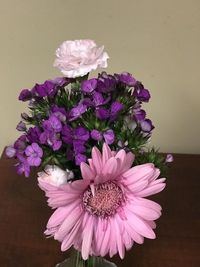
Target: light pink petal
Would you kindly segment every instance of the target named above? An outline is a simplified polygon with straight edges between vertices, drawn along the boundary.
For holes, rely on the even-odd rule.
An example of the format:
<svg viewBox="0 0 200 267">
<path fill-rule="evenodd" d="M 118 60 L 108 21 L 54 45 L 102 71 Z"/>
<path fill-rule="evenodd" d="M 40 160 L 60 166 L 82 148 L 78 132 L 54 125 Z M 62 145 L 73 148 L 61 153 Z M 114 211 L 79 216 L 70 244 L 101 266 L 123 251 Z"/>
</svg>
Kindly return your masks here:
<svg viewBox="0 0 200 267">
<path fill-rule="evenodd" d="M 92 152 L 92 159 L 94 167 L 96 171 L 96 174 L 100 174 L 102 170 L 102 156 L 99 150 L 95 147 L 93 147 Z"/>
<path fill-rule="evenodd" d="M 78 205 L 75 209 L 70 212 L 64 221 L 61 225 L 54 237 L 57 240 L 62 241 L 64 238 L 73 228 L 75 224 L 82 214 L 83 211 L 81 207 L 79 206 Z"/>
<path fill-rule="evenodd" d="M 158 178 L 160 174 L 160 170 L 157 168 L 156 167 L 154 173 L 149 181 L 153 181 L 157 179 Z"/>
<path fill-rule="evenodd" d="M 93 221 L 93 216 L 88 216 L 88 220 L 87 221 L 86 226 L 83 230 L 83 238 L 81 254 L 82 254 L 82 258 L 85 260 L 87 260 L 89 256 L 89 254 L 91 247 L 93 235 L 94 224 Z"/>
<path fill-rule="evenodd" d="M 131 249 L 132 247 L 134 242 L 133 241 L 128 233 L 125 229 L 124 227 L 124 231 L 122 235 L 123 242 L 127 250 Z"/>
<path fill-rule="evenodd" d="M 94 173 L 96 172 L 93 162 L 93 160 L 92 159 L 88 159 L 88 162 L 91 169 Z"/>
<path fill-rule="evenodd" d="M 114 157 L 111 157 L 105 164 L 102 171 L 102 175 L 104 176 L 104 181 L 110 180 L 114 180 L 116 178 L 117 168 L 118 168 L 117 161 Z"/>
<path fill-rule="evenodd" d="M 47 228 L 53 228 L 59 225 L 64 221 L 66 217 L 69 213 L 69 208 L 68 206 L 66 207 L 60 207 L 57 209 L 55 211 L 51 216 L 48 221 L 47 226 Z M 73 206 L 74 208 L 74 205 Z"/>
<path fill-rule="evenodd" d="M 147 187 L 148 183 L 148 180 L 140 180 L 136 182 L 137 183 L 132 184 L 127 187 L 129 191 L 130 190 L 132 193 L 136 194 L 135 193 L 140 191 Z"/>
<path fill-rule="evenodd" d="M 113 221 L 114 228 L 113 231 L 115 231 L 116 236 L 117 248 L 120 258 L 123 259 L 125 254 L 125 250 L 124 245 L 122 241 L 122 233 L 120 231 L 120 226 L 121 220 L 117 220 L 117 218 L 114 218 Z"/>
<path fill-rule="evenodd" d="M 64 240 L 62 242 L 61 247 L 61 251 L 65 251 L 67 250 L 73 245 L 74 241 L 75 240 L 79 237 L 80 233 L 80 231 L 81 219 L 79 219 L 75 224 L 73 228 L 69 233 L 69 234 L 65 236 Z"/>
<path fill-rule="evenodd" d="M 126 154 L 126 158 L 122 171 L 125 172 L 130 169 L 134 161 L 135 157 L 135 155 L 133 153 L 129 152 Z"/>
<path fill-rule="evenodd" d="M 151 200 L 143 198 L 137 197 L 135 197 L 133 203 L 132 201 L 133 206 L 134 204 L 142 206 L 147 207 L 156 211 L 161 211 L 162 209 L 162 207 L 157 203 Z"/>
<path fill-rule="evenodd" d="M 157 228 L 156 227 L 156 223 L 153 221 L 146 221 L 147 224 L 149 224 L 149 226 L 153 229 Z"/>
<path fill-rule="evenodd" d="M 124 224 L 125 230 L 130 237 L 131 237 L 133 241 L 139 244 L 143 244 L 144 240 L 144 237 L 135 231 L 130 223 L 127 222 L 129 221 L 125 221 Z"/>
<path fill-rule="evenodd" d="M 104 226 L 103 219 L 99 217 L 96 217 L 95 223 L 94 234 L 94 245 L 95 243 L 94 249 L 97 255 L 101 254 L 100 253 L 102 243 L 104 238 L 104 234 L 105 234 L 103 230 L 104 230 Z"/>
<path fill-rule="evenodd" d="M 103 239 L 101 243 L 100 251 L 100 255 L 103 257 L 108 253 L 110 244 L 110 238 L 111 228 L 109 223 L 108 222 L 106 229 L 104 233 L 102 233 Z"/>
<path fill-rule="evenodd" d="M 116 254 L 117 254 L 117 247 L 116 234 L 114 230 L 113 232 L 114 227 L 115 228 L 113 220 L 110 219 L 110 226 L 112 230 L 110 235 L 110 245 L 109 252 L 109 256 L 112 257 Z"/>
<path fill-rule="evenodd" d="M 158 183 L 154 185 L 152 185 L 141 191 L 136 193 L 135 195 L 141 197 L 146 197 L 152 195 L 153 195 L 160 192 L 165 188 L 166 184 L 161 182 L 162 183 Z"/>
<path fill-rule="evenodd" d="M 135 215 L 131 212 L 126 209 L 126 212 L 128 220 L 127 221 L 130 226 L 139 234 L 147 238 L 151 239 L 155 239 L 155 234 L 152 229 L 146 222 L 136 215 Z"/>
<path fill-rule="evenodd" d="M 159 218 L 161 214 L 161 212 L 160 211 L 156 211 L 153 209 L 147 207 L 134 205 L 127 205 L 127 207 L 130 211 L 139 216 L 145 220 L 155 220 Z"/>
<path fill-rule="evenodd" d="M 80 166 L 82 177 L 83 179 L 88 180 L 93 180 L 95 176 L 95 175 L 91 168 L 84 162 L 82 162 Z"/>
<path fill-rule="evenodd" d="M 133 167 L 124 173 L 123 172 L 124 182 L 128 185 L 134 183 L 137 181 L 146 179 L 150 179 L 154 173 L 155 169 L 153 164 L 149 163 L 145 164 L 144 164 Z"/>
<path fill-rule="evenodd" d="M 103 145 L 102 155 L 102 159 L 103 165 L 108 161 L 108 159 L 112 157 L 112 153 L 109 146 L 105 143 Z"/>
</svg>

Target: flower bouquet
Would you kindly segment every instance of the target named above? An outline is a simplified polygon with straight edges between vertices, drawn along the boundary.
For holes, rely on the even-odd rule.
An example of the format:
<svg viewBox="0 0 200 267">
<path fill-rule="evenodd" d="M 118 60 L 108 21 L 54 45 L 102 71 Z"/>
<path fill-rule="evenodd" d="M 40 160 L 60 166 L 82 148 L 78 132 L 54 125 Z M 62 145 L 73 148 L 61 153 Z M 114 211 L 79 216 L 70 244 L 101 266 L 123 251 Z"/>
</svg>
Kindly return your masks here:
<svg viewBox="0 0 200 267">
<path fill-rule="evenodd" d="M 154 127 L 150 119 L 146 119 L 146 113 L 142 108 L 142 103 L 150 100 L 150 92 L 128 72 L 112 75 L 102 72 L 95 78 L 89 78 L 89 73 L 99 67 L 103 68 L 107 67 L 108 54 L 104 51 L 104 47 L 98 47 L 93 40 L 65 41 L 56 51 L 56 57 L 54 65 L 60 69 L 65 76 L 46 81 L 42 84 L 36 84 L 31 90 L 23 89 L 19 96 L 19 100 L 28 102 L 30 112 L 21 114 L 22 119 L 17 126 L 17 130 L 23 132 L 12 146 L 7 147 L 6 152 L 7 156 L 17 158 L 17 172 L 28 177 L 33 166 L 43 168 L 38 174 L 38 183 L 48 199 L 48 205 L 55 210 L 47 224 L 45 235 L 53 237 L 61 243 L 61 250 L 66 251 L 73 246 L 74 250 L 71 257 L 56 266 L 89 266 L 116 266 L 103 258 L 107 255 L 112 256 L 118 253 L 120 257 L 124 258 L 125 250 L 130 250 L 135 243 L 142 244 L 145 238 L 155 239 L 155 220 L 161 216 L 161 209 L 160 205 L 146 198 L 163 190 L 165 186 L 165 178 L 161 178 L 165 172 L 168 164 L 173 159 L 169 154 L 166 159 L 153 148 L 146 147 Z"/>
</svg>

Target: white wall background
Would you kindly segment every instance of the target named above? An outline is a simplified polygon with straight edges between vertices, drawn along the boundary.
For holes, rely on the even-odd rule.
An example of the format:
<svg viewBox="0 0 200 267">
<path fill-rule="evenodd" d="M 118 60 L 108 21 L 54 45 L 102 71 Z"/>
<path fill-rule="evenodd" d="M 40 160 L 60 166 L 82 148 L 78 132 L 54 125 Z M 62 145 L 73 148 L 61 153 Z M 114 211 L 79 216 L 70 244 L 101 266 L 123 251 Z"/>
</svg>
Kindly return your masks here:
<svg viewBox="0 0 200 267">
<path fill-rule="evenodd" d="M 159 147 L 161 151 L 192 153 L 200 153 L 200 122 L 199 124 L 200 107 L 199 103 L 200 95 L 200 0 L 194 0 L 131 0 L 104 0 L 98 1 L 92 0 L 0 0 L 0 94 L 0 150 L 13 141 L 18 135 L 15 127 L 20 117 L 20 113 L 24 111 L 25 105 L 17 100 L 18 94 L 22 88 L 31 88 L 35 82 L 42 82 L 48 78 L 52 78 L 61 74 L 52 65 L 56 48 L 63 40 L 91 38 L 99 44 L 104 44 L 110 56 L 108 72 L 112 73 L 126 70 L 132 73 L 150 89 L 152 96 L 151 102 L 145 107 L 156 128 L 153 133 L 152 144 Z"/>
</svg>

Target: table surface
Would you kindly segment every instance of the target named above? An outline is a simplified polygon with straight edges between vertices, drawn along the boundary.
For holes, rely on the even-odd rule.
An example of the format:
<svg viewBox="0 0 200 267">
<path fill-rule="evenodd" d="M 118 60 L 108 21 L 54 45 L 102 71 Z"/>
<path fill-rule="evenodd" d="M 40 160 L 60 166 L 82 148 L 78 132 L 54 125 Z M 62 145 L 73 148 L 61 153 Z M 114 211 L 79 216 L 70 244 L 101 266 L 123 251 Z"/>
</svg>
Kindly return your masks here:
<svg viewBox="0 0 200 267">
<path fill-rule="evenodd" d="M 154 241 L 146 239 L 143 245 L 136 245 L 126 254 L 125 258 L 122 262 L 117 256 L 113 258 L 118 267 L 200 267 L 200 177 L 200 155 L 186 155 L 174 154 L 175 160 L 169 172 L 166 189 L 161 193 L 152 198 L 163 206 L 163 213 L 158 222 L 158 226 L 156 230 L 157 237 Z M 0 161 L 0 228 L 1 232 L 0 245 L 0 267 L 54 267 L 59 262 L 66 258 L 68 254 L 60 252 L 60 244 L 52 238 L 46 238 L 43 234 L 46 223 L 53 211 L 46 205 L 46 199 L 43 192 L 38 188 L 36 178 L 36 171 L 32 173 L 31 177 L 27 178 L 17 175 L 13 166 L 14 162 L 3 155 Z"/>
</svg>

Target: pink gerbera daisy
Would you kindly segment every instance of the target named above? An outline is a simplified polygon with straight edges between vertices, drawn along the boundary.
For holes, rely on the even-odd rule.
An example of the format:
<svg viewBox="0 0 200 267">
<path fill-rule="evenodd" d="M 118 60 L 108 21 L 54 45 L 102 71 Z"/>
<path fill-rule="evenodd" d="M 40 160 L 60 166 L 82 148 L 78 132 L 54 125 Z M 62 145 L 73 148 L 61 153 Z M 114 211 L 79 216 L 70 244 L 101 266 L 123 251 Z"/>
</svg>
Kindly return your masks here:
<svg viewBox="0 0 200 267">
<path fill-rule="evenodd" d="M 154 239 L 155 235 L 154 231 L 155 225 L 154 221 L 160 217 L 161 213 L 161 206 L 150 200 L 143 198 L 159 192 L 163 190 L 165 186 L 165 178 L 158 179 L 160 172 L 150 163 L 136 166 L 131 168 L 135 156 L 131 152 L 126 153 L 123 149 L 117 152 L 111 151 L 108 145 L 104 144 L 102 154 L 95 146 L 92 150 L 92 158 L 88 160 L 89 164 L 81 163 L 82 180 L 78 180 L 71 183 L 57 184 L 50 183 L 46 176 L 46 172 L 38 178 L 39 185 L 46 193 L 49 205 L 56 210 L 50 218 L 48 222 L 45 234 L 49 235 L 62 242 L 61 249 L 63 252 L 73 246 L 82 253 L 82 257 L 86 260 L 91 255 L 104 256 L 108 253 L 111 257 L 118 252 L 122 259 L 125 253 L 125 249 L 130 249 L 134 243 L 143 243 L 144 237 Z"/>
</svg>

